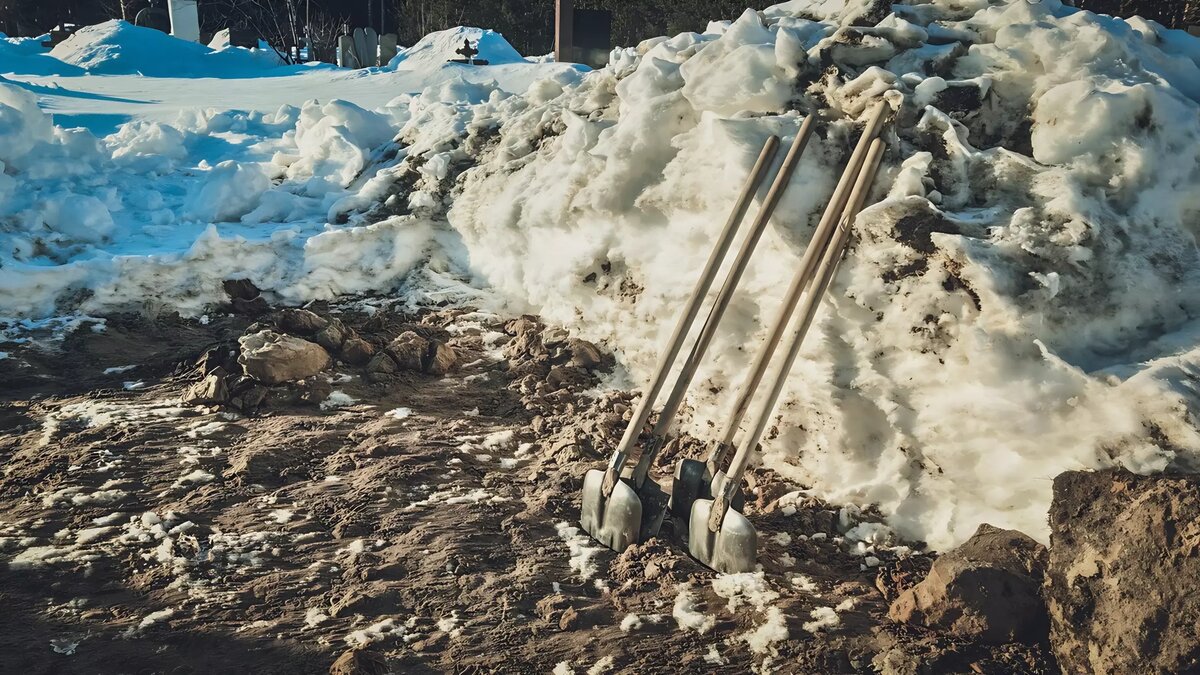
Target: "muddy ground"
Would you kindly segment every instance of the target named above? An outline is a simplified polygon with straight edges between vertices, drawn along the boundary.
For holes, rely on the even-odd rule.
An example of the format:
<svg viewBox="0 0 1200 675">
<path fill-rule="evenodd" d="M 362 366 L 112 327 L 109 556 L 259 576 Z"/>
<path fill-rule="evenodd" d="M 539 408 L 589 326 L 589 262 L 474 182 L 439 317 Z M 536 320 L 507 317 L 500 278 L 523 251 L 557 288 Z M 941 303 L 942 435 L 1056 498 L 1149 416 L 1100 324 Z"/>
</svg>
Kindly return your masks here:
<svg viewBox="0 0 1200 675">
<path fill-rule="evenodd" d="M 7 331 L 0 378 L 0 673 L 326 673 L 347 650 L 360 652 L 355 666 L 343 660 L 334 672 L 659 673 L 1053 672 L 1041 647 L 971 645 L 897 626 L 886 620 L 888 600 L 921 577 L 931 561 L 916 542 L 854 542 L 843 534 L 865 516 L 810 499 L 769 471 L 754 470 L 748 514 L 760 532 L 761 574 L 721 579 L 689 557 L 666 523 L 662 537 L 619 555 L 596 547 L 577 527 L 581 476 L 600 466 L 622 430 L 630 395 L 603 387 L 611 356 L 577 367 L 564 333 L 536 322 L 460 309 L 406 314 L 377 299 L 311 309 L 340 319 L 378 349 L 407 329 L 448 342 L 458 364 L 445 376 L 408 372 L 379 376 L 343 362 L 300 385 L 278 387 L 253 411 L 183 401 L 203 375 L 202 354 L 230 347 L 257 317 L 223 310 L 197 320 L 112 315 L 55 338 L 43 330 Z M 685 438 L 664 452 L 657 479 L 667 487 L 675 459 L 702 454 L 703 444 Z"/>
</svg>

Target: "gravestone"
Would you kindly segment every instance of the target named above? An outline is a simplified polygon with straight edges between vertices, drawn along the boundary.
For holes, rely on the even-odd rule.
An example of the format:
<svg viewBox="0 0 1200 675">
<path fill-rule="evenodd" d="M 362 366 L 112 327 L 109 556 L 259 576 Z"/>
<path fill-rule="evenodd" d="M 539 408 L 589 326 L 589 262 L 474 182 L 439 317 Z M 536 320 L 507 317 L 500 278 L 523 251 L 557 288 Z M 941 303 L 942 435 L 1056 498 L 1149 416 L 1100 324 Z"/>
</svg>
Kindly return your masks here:
<svg viewBox="0 0 1200 675">
<path fill-rule="evenodd" d="M 594 68 L 601 68 L 607 65 L 612 47 L 612 12 L 605 10 L 574 10 L 572 31 L 576 60 Z"/>
<path fill-rule="evenodd" d="M 251 49 L 259 47 L 257 34 L 253 31 L 243 28 L 229 28 L 229 44 L 233 46 Z"/>
<path fill-rule="evenodd" d="M 158 30 L 165 33 L 170 33 L 171 25 L 168 11 L 161 6 L 161 2 L 152 2 L 150 7 L 145 8 L 138 12 L 134 19 L 134 25 Z"/>
<path fill-rule="evenodd" d="M 471 44 L 469 39 L 464 39 L 463 46 L 456 50 L 456 53 L 462 55 L 462 59 L 451 59 L 450 62 L 459 63 L 476 66 L 482 66 L 489 65 L 489 61 L 475 58 L 479 52 L 477 48 Z"/>
<path fill-rule="evenodd" d="M 358 61 L 355 49 L 353 37 L 349 35 L 343 35 L 338 37 L 337 56 L 337 66 L 347 68 L 357 68 L 361 67 Z"/>
<path fill-rule="evenodd" d="M 605 10 L 575 10 L 573 0 L 556 0 L 555 33 L 555 61 L 567 63 L 572 62 L 584 63 L 594 68 L 599 68 L 607 65 L 612 47 L 612 12 Z"/>
<path fill-rule="evenodd" d="M 380 53 L 379 62 L 380 66 L 386 66 L 394 59 L 398 52 L 398 39 L 395 33 L 390 33 L 380 36 Z"/>
<path fill-rule="evenodd" d="M 367 27 L 364 32 L 365 36 L 365 48 L 363 52 L 359 54 L 361 62 L 366 66 L 384 65 L 379 63 L 379 36 L 372 27 Z"/>
<path fill-rule="evenodd" d="M 356 28 L 353 32 L 353 44 L 358 68 L 366 67 L 374 62 L 370 58 L 367 46 L 367 40 L 365 31 L 361 28 Z"/>
</svg>

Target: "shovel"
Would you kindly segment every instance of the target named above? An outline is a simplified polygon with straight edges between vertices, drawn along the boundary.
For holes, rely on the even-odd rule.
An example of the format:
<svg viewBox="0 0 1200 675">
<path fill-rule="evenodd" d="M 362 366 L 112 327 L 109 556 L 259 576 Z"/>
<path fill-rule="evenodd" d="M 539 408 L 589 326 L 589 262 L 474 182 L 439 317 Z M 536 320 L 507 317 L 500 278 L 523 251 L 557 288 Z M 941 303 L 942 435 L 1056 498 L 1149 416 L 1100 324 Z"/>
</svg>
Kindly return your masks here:
<svg viewBox="0 0 1200 675">
<path fill-rule="evenodd" d="M 672 516 L 680 523 L 689 521 L 693 503 L 699 498 L 712 499 L 710 484 L 723 464 L 725 458 L 733 448 L 733 441 L 753 397 L 766 373 L 771 358 L 786 329 L 786 323 L 794 310 L 803 289 L 807 286 L 828 243 L 832 232 L 847 202 L 853 181 L 857 177 L 869 144 L 878 135 L 883 123 L 886 104 L 880 101 L 872 111 L 860 140 L 854 151 L 806 250 L 773 329 L 757 356 L 733 406 L 724 428 L 724 436 L 712 446 L 706 460 L 683 459 L 677 466 L 670 504 Z"/>
<path fill-rule="evenodd" d="M 843 218 L 838 225 L 804 302 L 766 400 L 731 464 L 728 475 L 718 471 L 712 482 L 713 499 L 696 499 L 690 517 L 689 550 L 693 557 L 714 570 L 724 573 L 748 572 L 755 569 L 757 556 L 757 532 L 748 519 L 730 506 L 749 462 L 750 456 L 768 425 L 806 334 L 815 316 L 818 305 L 828 287 L 845 248 L 851 226 L 867 195 L 879 166 L 884 149 L 883 141 L 875 139 L 857 179 Z"/>
<path fill-rule="evenodd" d="M 643 524 L 643 504 L 634 488 L 639 486 L 649 502 L 666 504 L 667 498 L 654 482 L 643 480 L 640 486 L 622 475 L 628 457 L 637 441 L 711 285 L 759 186 L 769 170 L 779 145 L 779 139 L 772 135 L 766 141 L 699 279 L 656 367 L 652 378 L 605 470 L 589 470 L 584 477 L 580 522 L 585 531 L 610 548 L 619 551 L 638 541 L 643 531 L 656 532 L 661 519 L 648 518 Z M 646 509 L 646 515 L 652 514 L 655 508 Z"/>
<path fill-rule="evenodd" d="M 778 204 L 786 190 L 813 132 L 815 116 L 811 115 L 804 120 L 756 217 L 738 252 L 706 319 L 679 374 L 639 459 L 631 475 L 635 490 L 641 492 L 649 471 L 667 440 L 667 433 L 685 397 L 688 389 L 712 341 L 753 254 Z M 652 514 L 660 524 L 667 504 L 665 500 L 661 503 L 662 509 Z"/>
</svg>

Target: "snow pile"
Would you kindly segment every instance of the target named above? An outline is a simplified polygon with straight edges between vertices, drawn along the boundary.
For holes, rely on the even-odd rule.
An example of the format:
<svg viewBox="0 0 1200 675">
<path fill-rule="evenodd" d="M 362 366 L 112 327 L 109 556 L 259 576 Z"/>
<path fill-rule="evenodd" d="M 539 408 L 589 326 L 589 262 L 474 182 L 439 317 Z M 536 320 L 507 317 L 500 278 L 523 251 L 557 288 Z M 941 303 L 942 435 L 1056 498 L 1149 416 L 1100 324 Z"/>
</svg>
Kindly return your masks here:
<svg viewBox="0 0 1200 675">
<path fill-rule="evenodd" d="M 280 65 L 279 55 L 267 50 L 249 50 L 227 46 L 219 51 L 197 43 L 178 39 L 154 29 L 136 26 L 120 20 L 113 20 L 100 24 L 84 27 L 51 50 L 50 56 L 66 64 L 76 66 L 92 74 L 139 74 L 151 77 L 226 77 L 242 75 L 262 75 L 264 70 Z"/>
<path fill-rule="evenodd" d="M 424 72 L 442 68 L 448 61 L 465 58 L 457 52 L 467 40 L 478 52 L 474 58 L 488 61 L 489 65 L 498 65 L 518 63 L 526 63 L 525 58 L 515 50 L 500 33 L 486 29 L 459 26 L 429 34 L 412 46 L 399 51 L 386 67 L 392 70 L 419 71 Z"/>
<path fill-rule="evenodd" d="M 472 271 L 515 304 L 615 347 L 638 382 L 647 376 L 681 306 L 738 189 L 767 134 L 794 135 L 807 110 L 820 110 L 824 119 L 759 250 L 695 386 L 693 432 L 716 434 L 855 138 L 856 122 L 881 97 L 896 111 L 876 202 L 859 220 L 857 242 L 841 269 L 785 391 L 777 433 L 765 445 L 767 463 L 835 501 L 880 504 L 900 532 L 944 547 L 966 538 L 983 520 L 1045 536 L 1050 479 L 1063 470 L 1119 464 L 1141 472 L 1196 464 L 1200 448 L 1192 417 L 1200 404 L 1185 375 L 1200 364 L 1200 275 L 1194 238 L 1200 219 L 1200 41 L 1135 18 L 1128 22 L 1078 11 L 1059 2 L 886 3 L 792 1 L 730 22 L 616 51 L 612 65 L 573 84 L 534 85 L 525 97 L 488 101 L 472 109 L 465 139 L 485 128 L 499 132 L 463 176 L 447 218 L 469 250 Z"/>
<path fill-rule="evenodd" d="M 717 433 L 868 111 L 881 98 L 894 111 L 880 183 L 789 382 L 763 461 L 832 501 L 880 505 L 897 532 L 945 547 L 967 538 L 981 521 L 1044 535 L 1051 477 L 1066 469 L 1122 465 L 1141 472 L 1200 464 L 1194 414 L 1200 406 L 1189 376 L 1200 364 L 1200 267 L 1194 238 L 1200 226 L 1200 40 L 1138 19 L 1125 21 L 1078 11 L 1060 2 L 916 0 L 895 6 L 878 0 L 794 0 L 707 28 L 614 51 L 611 66 L 591 73 L 525 62 L 495 33 L 461 28 L 429 36 L 382 70 L 344 75 L 365 86 L 401 78 L 421 85 L 374 111 L 341 100 L 282 108 L 276 113 L 206 112 L 169 124 L 135 121 L 106 139 L 50 126 L 25 93 L 0 82 L 0 289 L 0 314 L 43 315 L 161 301 L 189 313 L 220 297 L 220 279 L 245 276 L 284 302 L 401 288 L 407 302 L 472 297 L 457 279 L 466 275 L 493 298 L 615 348 L 635 383 L 645 380 L 700 267 L 767 135 L 793 136 L 810 110 L 822 119 L 694 385 L 687 428 L 704 436 Z M 95 72 L 154 72 L 178 61 L 200 73 L 221 56 L 157 34 L 158 48 L 123 41 L 131 27 L 112 22 L 81 33 L 55 50 L 55 57 Z M 468 36 L 497 68 L 477 69 L 444 63 Z M 489 81 L 518 68 L 521 86 L 504 89 Z"/>
</svg>

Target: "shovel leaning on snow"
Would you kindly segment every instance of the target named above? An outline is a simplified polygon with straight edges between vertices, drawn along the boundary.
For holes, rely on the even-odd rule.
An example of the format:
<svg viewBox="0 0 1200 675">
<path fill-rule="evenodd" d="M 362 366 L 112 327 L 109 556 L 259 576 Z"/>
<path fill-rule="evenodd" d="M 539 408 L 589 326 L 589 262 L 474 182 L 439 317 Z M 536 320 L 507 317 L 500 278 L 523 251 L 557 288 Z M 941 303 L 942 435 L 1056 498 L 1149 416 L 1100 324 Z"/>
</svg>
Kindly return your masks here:
<svg viewBox="0 0 1200 675">
<path fill-rule="evenodd" d="M 849 161 L 806 250 L 771 332 L 759 352 L 740 390 L 724 428 L 724 436 L 712 446 L 705 461 L 682 459 L 677 466 L 673 484 L 670 508 L 673 518 L 678 522 L 689 522 L 693 504 L 699 498 L 712 499 L 711 483 L 723 465 L 725 458 L 733 448 L 734 437 L 763 378 L 802 292 L 806 288 L 830 242 L 831 236 L 850 198 L 851 188 L 860 172 L 869 144 L 878 135 L 883 123 L 887 104 L 880 102 L 872 110 L 861 138 Z"/>
<path fill-rule="evenodd" d="M 644 448 L 637 464 L 628 476 L 624 475 L 625 464 L 637 441 L 712 283 L 778 147 L 778 138 L 769 138 L 701 275 L 651 381 L 606 469 L 588 471 L 584 478 L 580 521 L 585 531 L 610 548 L 620 551 L 635 543 L 656 536 L 668 505 L 668 497 L 658 484 L 648 478 L 649 470 L 665 440 L 665 434 L 736 287 L 768 220 L 786 187 L 811 134 L 811 118 L 805 120 L 765 199 L 696 341 L 653 430 L 652 439 Z"/>
<path fill-rule="evenodd" d="M 781 363 L 763 405 L 732 462 L 728 474 L 717 471 L 709 488 L 714 499 L 698 499 L 693 502 L 689 520 L 689 552 L 698 560 L 718 572 L 735 573 L 753 571 L 757 556 L 757 532 L 747 518 L 731 506 L 753 450 L 760 440 L 769 422 L 821 299 L 828 287 L 845 248 L 851 226 L 866 197 L 879 166 L 884 148 L 882 140 L 874 139 L 856 180 L 844 212 L 831 239 L 797 317 Z M 789 301 L 808 285 L 799 273 L 788 295 Z M 772 334 L 781 331 L 788 322 L 790 312 L 781 312 Z M 866 134 L 863 141 L 871 140 L 871 134 Z M 853 158 L 847 174 L 854 167 Z"/>
</svg>

